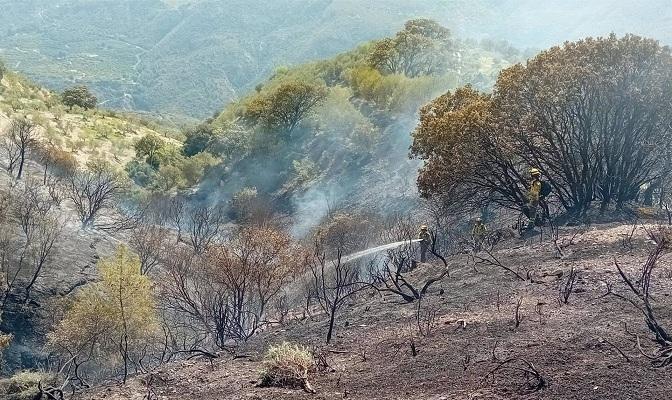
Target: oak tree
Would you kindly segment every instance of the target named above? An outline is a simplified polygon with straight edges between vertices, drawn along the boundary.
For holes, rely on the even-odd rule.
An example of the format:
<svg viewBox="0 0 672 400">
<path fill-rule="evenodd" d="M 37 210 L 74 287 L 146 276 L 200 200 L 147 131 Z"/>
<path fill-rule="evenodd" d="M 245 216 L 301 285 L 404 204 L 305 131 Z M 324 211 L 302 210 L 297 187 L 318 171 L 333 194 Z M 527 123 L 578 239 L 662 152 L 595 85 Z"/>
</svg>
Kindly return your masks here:
<svg viewBox="0 0 672 400">
<path fill-rule="evenodd" d="M 463 207 L 476 208 L 492 203 L 518 209 L 526 202 L 527 168 L 535 166 L 553 187 L 553 197 L 568 212 L 583 213 L 597 199 L 604 210 L 610 204 L 620 207 L 635 199 L 643 186 L 669 175 L 669 163 L 664 162 L 672 128 L 672 57 L 669 49 L 652 40 L 630 35 L 619 38 L 613 35 L 606 38 L 587 39 L 552 48 L 539 54 L 525 65 L 516 65 L 501 72 L 492 95 L 480 93 L 468 87 L 443 95 L 421 110 L 421 121 L 414 133 L 413 156 L 426 160 L 417 183 L 423 195 L 444 197 L 449 203 Z"/>
<path fill-rule="evenodd" d="M 258 124 L 265 129 L 275 131 L 283 137 L 288 138 L 297 127 L 301 121 L 305 119 L 317 105 L 323 102 L 326 97 L 326 87 L 317 84 L 295 81 L 281 83 L 276 87 L 267 92 L 263 92 L 252 99 L 246 106 L 244 116 L 247 121 Z"/>
<path fill-rule="evenodd" d="M 97 97 L 85 86 L 77 86 L 67 89 L 63 92 L 61 97 L 62 103 L 70 109 L 71 111 L 74 106 L 78 106 L 86 110 L 95 108 L 97 104 Z"/>
</svg>

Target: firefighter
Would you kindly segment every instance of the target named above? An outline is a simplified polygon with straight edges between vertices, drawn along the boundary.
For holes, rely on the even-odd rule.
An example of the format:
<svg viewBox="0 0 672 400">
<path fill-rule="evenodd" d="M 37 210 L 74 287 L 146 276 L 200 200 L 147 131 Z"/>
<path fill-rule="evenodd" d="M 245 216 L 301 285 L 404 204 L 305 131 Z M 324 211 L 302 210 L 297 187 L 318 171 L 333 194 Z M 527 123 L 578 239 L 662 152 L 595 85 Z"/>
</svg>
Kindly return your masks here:
<svg viewBox="0 0 672 400">
<path fill-rule="evenodd" d="M 482 218 L 478 217 L 476 220 L 472 229 L 472 238 L 474 245 L 474 250 L 477 252 L 481 250 L 482 244 L 484 240 L 486 235 L 487 229 L 484 223 L 483 224 Z"/>
<path fill-rule="evenodd" d="M 428 230 L 427 224 L 420 227 L 420 232 L 418 238 L 420 241 L 420 246 L 421 254 L 420 261 L 424 263 L 427 258 L 427 251 L 431 243 L 431 236 Z"/>
<path fill-rule="evenodd" d="M 528 229 L 533 229 L 535 225 L 537 213 L 541 196 L 542 186 L 541 176 L 541 172 L 536 168 L 531 168 L 530 171 L 531 180 L 529 188 L 527 197 L 528 203 Z"/>
</svg>

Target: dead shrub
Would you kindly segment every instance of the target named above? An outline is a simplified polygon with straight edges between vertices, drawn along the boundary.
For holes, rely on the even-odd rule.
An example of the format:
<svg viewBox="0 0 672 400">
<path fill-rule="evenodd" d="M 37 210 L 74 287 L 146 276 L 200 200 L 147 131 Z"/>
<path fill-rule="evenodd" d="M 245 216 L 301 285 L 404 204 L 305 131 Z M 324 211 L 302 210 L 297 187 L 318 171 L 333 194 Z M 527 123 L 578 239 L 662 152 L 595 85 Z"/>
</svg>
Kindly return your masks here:
<svg viewBox="0 0 672 400">
<path fill-rule="evenodd" d="M 544 376 L 537 370 L 533 363 L 521 358 L 511 358 L 498 363 L 498 365 L 484 376 L 483 382 L 490 380 L 496 383 L 498 375 L 502 375 L 507 382 L 517 385 L 517 392 L 523 395 L 530 394 L 544 389 L 548 387 L 548 382 Z"/>
<path fill-rule="evenodd" d="M 672 230 L 668 227 L 658 227 L 648 231 L 649 239 L 655 243 L 655 247 L 651 250 L 647 259 L 642 266 L 638 274 L 632 276 L 622 269 L 618 261 L 614 260 L 616 268 L 623 282 L 628 287 L 628 292 L 622 294 L 614 291 L 610 285 L 607 293 L 629 303 L 643 314 L 646 325 L 651 333 L 655 336 L 655 341 L 659 347 L 652 355 L 645 354 L 641 347 L 637 336 L 638 347 L 641 353 L 646 357 L 651 360 L 654 367 L 665 367 L 672 364 L 672 335 L 668 332 L 669 328 L 659 321 L 660 314 L 655 311 L 653 301 L 652 288 L 653 272 L 658 264 L 659 259 L 665 254 L 670 252 L 670 246 L 672 242 Z"/>
</svg>

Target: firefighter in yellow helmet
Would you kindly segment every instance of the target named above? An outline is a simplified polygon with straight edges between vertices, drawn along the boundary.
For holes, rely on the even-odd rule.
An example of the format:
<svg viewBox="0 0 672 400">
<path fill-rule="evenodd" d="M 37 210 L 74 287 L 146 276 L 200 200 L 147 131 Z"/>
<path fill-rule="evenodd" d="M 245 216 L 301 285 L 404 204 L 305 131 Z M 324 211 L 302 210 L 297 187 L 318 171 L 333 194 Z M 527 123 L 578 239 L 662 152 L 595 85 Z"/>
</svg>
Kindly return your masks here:
<svg viewBox="0 0 672 400">
<path fill-rule="evenodd" d="M 420 261 L 424 263 L 427 259 L 427 252 L 431 243 L 431 236 L 428 230 L 427 224 L 420 227 L 420 232 L 418 238 L 420 241 L 420 248 L 421 252 L 420 257 Z"/>
<path fill-rule="evenodd" d="M 536 168 L 530 168 L 530 175 L 531 179 L 529 187 L 527 196 L 528 204 L 528 229 L 532 229 L 534 228 L 541 195 L 542 185 L 541 176 L 541 172 Z"/>
<path fill-rule="evenodd" d="M 477 252 L 480 251 L 487 232 L 487 229 L 485 225 L 482 220 L 482 218 L 478 217 L 475 222 L 471 233 L 474 246 L 474 250 Z"/>
</svg>

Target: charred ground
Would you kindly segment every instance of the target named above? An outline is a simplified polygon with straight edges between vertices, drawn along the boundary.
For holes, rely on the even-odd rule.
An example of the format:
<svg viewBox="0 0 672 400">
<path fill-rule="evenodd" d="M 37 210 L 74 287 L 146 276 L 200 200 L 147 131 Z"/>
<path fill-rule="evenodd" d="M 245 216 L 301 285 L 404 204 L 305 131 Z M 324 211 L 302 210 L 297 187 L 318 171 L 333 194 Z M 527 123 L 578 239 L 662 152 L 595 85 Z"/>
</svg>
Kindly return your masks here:
<svg viewBox="0 0 672 400">
<path fill-rule="evenodd" d="M 523 282 L 501 268 L 474 262 L 468 254 L 449 257 L 450 275 L 434 286 L 421 303 L 405 303 L 393 295 L 382 296 L 374 291 L 361 293 L 341 315 L 332 345 L 324 346 L 326 323 L 324 315 L 295 319 L 261 333 L 243 346 L 218 354 L 217 358 L 202 357 L 163 366 L 150 374 L 136 376 L 124 387 L 111 384 L 77 395 L 77 399 L 128 399 L 165 398 L 239 399 L 352 398 L 358 399 L 447 398 L 474 399 L 542 398 L 547 399 L 662 398 L 670 390 L 663 370 L 655 369 L 637 348 L 637 335 L 645 353 L 654 347 L 642 315 L 630 305 L 607 292 L 629 294 L 614 265 L 615 259 L 627 273 L 637 275 L 654 244 L 647 237 L 650 225 L 633 226 L 610 224 L 587 229 L 567 228 L 560 233 L 566 239 L 565 256 L 559 259 L 553 241 L 538 242 L 539 237 L 525 241 L 511 240 L 491 253 L 501 263 L 523 273 L 528 278 Z M 322 368 L 312 372 L 309 378 L 317 393 L 313 395 L 297 390 L 256 387 L 263 354 L 269 346 L 284 341 L 299 343 L 313 349 Z M 668 321 L 672 312 L 669 254 L 659 260 L 654 274 L 655 310 L 663 321 Z M 518 370 L 503 368 L 490 375 L 502 362 L 512 359 L 510 366 L 530 368 L 523 362 L 529 362 L 544 380 L 544 388 L 534 392 L 528 385 L 535 378 Z M 422 265 L 412 273 L 412 279 L 419 281 L 443 267 L 433 263 Z M 560 290 L 566 283 L 572 269 L 578 273 L 567 304 L 561 301 Z M 423 330 L 418 329 L 418 306 Z M 516 327 L 516 308 L 520 321 Z"/>
</svg>

